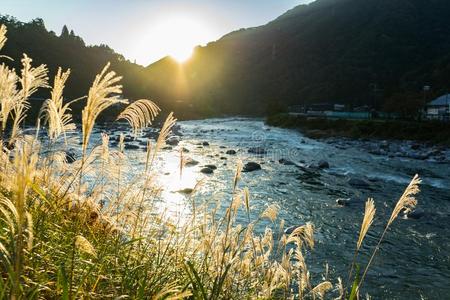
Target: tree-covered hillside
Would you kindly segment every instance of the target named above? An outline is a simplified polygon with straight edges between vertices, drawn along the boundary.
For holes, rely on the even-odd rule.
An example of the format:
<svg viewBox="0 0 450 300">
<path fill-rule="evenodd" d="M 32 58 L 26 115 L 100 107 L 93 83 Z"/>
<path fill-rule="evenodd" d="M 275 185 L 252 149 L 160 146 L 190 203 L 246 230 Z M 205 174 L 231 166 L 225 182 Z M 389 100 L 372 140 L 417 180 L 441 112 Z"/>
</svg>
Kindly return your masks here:
<svg viewBox="0 0 450 300">
<path fill-rule="evenodd" d="M 407 95 L 404 101 L 416 104 L 418 98 L 423 102 L 422 91 L 424 85 L 432 85 L 432 91 L 428 97 L 446 92 L 450 82 L 450 2 L 446 0 L 319 0 L 311 4 L 298 6 L 271 22 L 261 27 L 240 30 L 227 35 L 218 41 L 197 49 L 194 58 L 182 69 L 189 89 L 183 96 L 194 103 L 208 103 L 202 106 L 217 112 L 263 113 L 268 106 L 319 103 L 343 103 L 355 106 L 367 104 L 382 109 L 395 110 L 399 101 L 403 101 L 402 95 Z M 179 77 L 179 68 L 166 58 L 148 67 L 148 73 L 160 86 Z M 417 99 L 410 102 L 411 97 Z"/>
<path fill-rule="evenodd" d="M 40 18 L 26 24 L 4 16 L 0 21 L 8 26 L 8 41 L 4 53 L 16 59 L 12 64 L 17 67 L 22 53 L 26 53 L 38 63 L 47 63 L 53 75 L 58 65 L 73 68 L 66 95 L 71 99 L 86 94 L 95 74 L 110 60 L 115 71 L 124 76 L 124 95 L 132 99 L 149 98 L 154 100 L 167 110 L 174 110 L 179 117 L 194 117 L 227 114 L 262 114 L 292 105 L 300 105 L 316 103 L 341 103 L 353 106 L 370 105 L 382 110 L 408 112 L 421 106 L 424 100 L 445 93 L 450 85 L 450 0 L 318 0 L 310 4 L 296 7 L 264 26 L 235 31 L 203 47 L 197 47 L 192 58 L 182 66 L 168 56 L 145 68 L 129 61 L 106 46 L 86 46 L 82 39 L 66 28 L 59 35 L 48 31 Z M 424 97 L 423 85 L 429 85 L 433 88 Z"/>
</svg>

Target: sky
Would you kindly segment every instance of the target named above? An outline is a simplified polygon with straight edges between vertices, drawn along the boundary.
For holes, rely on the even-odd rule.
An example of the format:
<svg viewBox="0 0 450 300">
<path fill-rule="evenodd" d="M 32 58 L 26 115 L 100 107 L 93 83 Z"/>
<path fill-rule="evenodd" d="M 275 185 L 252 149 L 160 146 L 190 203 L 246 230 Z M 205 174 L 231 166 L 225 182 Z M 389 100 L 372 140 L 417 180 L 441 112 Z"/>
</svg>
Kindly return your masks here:
<svg viewBox="0 0 450 300">
<path fill-rule="evenodd" d="M 107 44 L 117 52 L 122 54 L 128 59 L 143 65 L 147 65 L 164 57 L 170 55 L 181 61 L 188 58 L 194 46 L 202 45 L 218 39 L 225 34 L 238 29 L 263 25 L 297 5 L 312 1 L 310 0 L 163 0 L 1 0 L 0 14 L 5 14 L 13 16 L 25 22 L 37 17 L 42 18 L 48 29 L 60 34 L 62 26 L 65 24 L 84 40 L 88 45 Z"/>
</svg>

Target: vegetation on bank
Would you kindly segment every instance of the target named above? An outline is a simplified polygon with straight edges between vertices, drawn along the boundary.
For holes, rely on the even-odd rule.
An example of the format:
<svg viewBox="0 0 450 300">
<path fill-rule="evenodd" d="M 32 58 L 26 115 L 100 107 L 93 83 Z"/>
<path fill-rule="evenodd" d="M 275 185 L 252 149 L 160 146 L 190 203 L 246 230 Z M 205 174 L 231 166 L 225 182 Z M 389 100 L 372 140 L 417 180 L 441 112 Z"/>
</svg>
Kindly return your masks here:
<svg viewBox="0 0 450 300">
<path fill-rule="evenodd" d="M 117 299 L 251 299 L 256 298 L 317 299 L 332 291 L 340 299 L 356 299 L 373 260 L 386 233 L 400 213 L 414 208 L 420 180 L 416 175 L 396 204 L 369 260 L 359 273 L 359 251 L 375 216 L 375 206 L 373 200 L 368 200 L 349 273 L 345 281 L 331 282 L 326 272 L 324 278 L 311 278 L 305 258 L 314 246 L 314 226 L 310 222 L 298 227 L 288 234 L 284 232 L 284 222 L 275 223 L 279 207 L 271 204 L 256 218 L 251 217 L 251 197 L 248 189 L 239 189 L 241 166 L 237 166 L 234 178 L 230 178 L 231 197 L 220 202 L 197 205 L 191 195 L 190 213 L 180 219 L 165 211 L 157 210 L 161 188 L 157 182 L 156 159 L 176 121 L 171 112 L 166 119 L 155 142 L 148 140 L 142 173 L 129 170 L 123 134 L 117 148 L 110 148 L 109 135 L 103 134 L 100 141 L 93 142 L 91 134 L 99 115 L 112 105 L 127 105 L 117 118 L 127 120 L 135 135 L 139 135 L 145 127 L 150 126 L 160 109 L 150 100 L 142 99 L 131 103 L 121 98 L 120 77 L 107 66 L 96 76 L 85 99 L 76 99 L 83 102 L 81 135 L 74 133 L 70 102 L 63 102 L 63 92 L 71 70 L 56 72 L 49 97 L 42 108 L 36 131 L 31 136 L 23 131 L 23 121 L 29 108 L 29 99 L 37 90 L 49 88 L 48 71 L 45 65 L 34 66 L 32 59 L 23 55 L 20 74 L 4 65 L 0 64 L 0 105 L 2 147 L 0 153 L 0 299 L 76 299 L 80 298 Z M 78 147 L 81 154 L 78 160 L 68 162 L 65 150 L 69 147 Z M 6 27 L 0 25 L 0 50 L 6 41 Z M 238 211 L 245 213 L 248 221 L 243 224 L 235 222 Z M 256 230 L 266 219 L 273 224 L 261 232 Z M 183 169 L 184 159 L 180 153 L 180 177 Z M 222 216 L 218 212 L 221 207 L 226 211 Z M 74 137 L 82 142 L 73 141 Z"/>
<path fill-rule="evenodd" d="M 313 138 L 339 137 L 358 138 L 364 138 L 406 140 L 413 140 L 450 145 L 450 123 L 446 123 L 434 121 L 414 121 L 392 120 L 358 120 L 336 119 L 314 118 L 284 113 L 270 116 L 265 120 L 268 125 L 286 128 L 295 128 L 300 130 L 307 136 Z"/>
</svg>

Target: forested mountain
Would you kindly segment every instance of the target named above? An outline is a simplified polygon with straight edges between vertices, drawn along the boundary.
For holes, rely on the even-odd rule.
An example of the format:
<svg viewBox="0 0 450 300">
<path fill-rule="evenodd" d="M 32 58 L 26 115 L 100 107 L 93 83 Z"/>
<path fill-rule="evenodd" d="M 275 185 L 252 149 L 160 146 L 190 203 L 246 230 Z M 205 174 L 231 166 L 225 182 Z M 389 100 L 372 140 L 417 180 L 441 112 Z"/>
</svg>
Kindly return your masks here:
<svg viewBox="0 0 450 300">
<path fill-rule="evenodd" d="M 49 77 L 51 82 L 59 65 L 64 69 L 71 68 L 72 72 L 65 89 L 64 94 L 67 99 L 72 99 L 87 95 L 89 88 L 93 81 L 96 74 L 100 72 L 107 62 L 111 62 L 111 69 L 124 76 L 122 83 L 124 87 L 124 96 L 133 99 L 139 98 L 149 95 L 147 88 L 144 70 L 142 66 L 127 61 L 124 57 L 105 45 L 95 46 L 87 46 L 81 38 L 64 26 L 61 33 L 57 34 L 46 29 L 43 20 L 38 18 L 28 23 L 24 23 L 8 16 L 2 16 L 0 20 L 0 24 L 5 24 L 8 30 L 7 35 L 8 40 L 1 54 L 11 57 L 13 61 L 2 59 L 1 61 L 19 70 L 24 52 L 33 59 L 33 65 L 46 64 L 49 70 Z M 44 98 L 49 97 L 50 90 L 41 89 L 35 96 Z M 75 107 L 75 118 L 79 113 L 79 108 Z M 81 102 L 75 104 L 81 106 Z"/>
<path fill-rule="evenodd" d="M 223 114 L 260 114 L 290 105 L 318 103 L 343 103 L 355 106 L 367 104 L 382 109 L 394 111 L 404 107 L 415 107 L 424 101 L 422 86 L 429 85 L 433 88 L 426 98 L 445 93 L 450 85 L 450 0 L 318 0 L 310 4 L 298 6 L 269 23 L 263 26 L 235 31 L 203 47 L 197 47 L 192 58 L 182 65 L 167 57 L 145 68 L 128 61 L 107 46 L 85 46 L 82 39 L 66 28 L 59 35 L 47 31 L 41 18 L 25 24 L 4 16 L 0 21 L 8 26 L 8 42 L 2 54 L 17 58 L 13 64 L 18 64 L 22 53 L 27 53 L 37 63 L 46 63 L 54 75 L 56 66 L 71 67 L 73 71 L 66 94 L 70 98 L 85 95 L 95 75 L 110 60 L 113 69 L 125 77 L 123 81 L 125 96 L 134 99 L 143 97 L 153 99 L 166 109 L 175 110 L 178 116 L 192 117 Z"/>
<path fill-rule="evenodd" d="M 183 67 L 185 85 L 190 89 L 183 95 L 188 102 L 203 103 L 200 107 L 216 112 L 227 112 L 262 113 L 269 107 L 316 103 L 344 103 L 355 106 L 367 104 L 382 109 L 395 110 L 403 106 L 415 106 L 423 100 L 422 90 L 424 85 L 432 85 L 432 92 L 427 97 L 446 92 L 450 82 L 450 0 L 319 0 L 308 5 L 300 5 L 264 26 L 236 31 L 204 47 L 197 47 L 194 58 Z M 157 87 L 180 78 L 180 68 L 167 58 L 148 67 L 148 76 L 158 82 Z"/>
</svg>

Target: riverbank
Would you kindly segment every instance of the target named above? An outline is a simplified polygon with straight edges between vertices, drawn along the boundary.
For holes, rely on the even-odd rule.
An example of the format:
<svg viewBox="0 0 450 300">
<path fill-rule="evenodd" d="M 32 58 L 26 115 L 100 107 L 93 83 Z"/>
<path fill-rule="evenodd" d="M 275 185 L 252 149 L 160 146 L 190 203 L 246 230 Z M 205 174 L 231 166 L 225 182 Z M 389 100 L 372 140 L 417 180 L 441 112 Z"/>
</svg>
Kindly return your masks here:
<svg viewBox="0 0 450 300">
<path fill-rule="evenodd" d="M 277 114 L 267 118 L 266 123 L 272 126 L 285 128 L 300 129 L 305 136 L 312 138 L 344 137 L 355 139 L 365 138 L 385 140 L 409 140 L 437 144 L 450 145 L 450 124 L 445 123 L 425 121 L 421 122 L 390 120 L 355 120 L 310 118 L 286 114 Z"/>
</svg>

